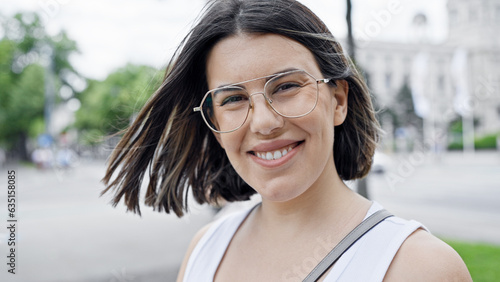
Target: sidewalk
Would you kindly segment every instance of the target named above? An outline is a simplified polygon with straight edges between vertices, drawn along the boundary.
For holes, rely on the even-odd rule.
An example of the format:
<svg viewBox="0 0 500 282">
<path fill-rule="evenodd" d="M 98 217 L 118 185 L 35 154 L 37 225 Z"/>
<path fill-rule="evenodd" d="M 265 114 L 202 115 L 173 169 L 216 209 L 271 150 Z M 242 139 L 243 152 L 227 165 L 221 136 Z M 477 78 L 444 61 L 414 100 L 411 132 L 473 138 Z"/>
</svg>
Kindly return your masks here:
<svg viewBox="0 0 500 282">
<path fill-rule="evenodd" d="M 500 153 L 494 152 L 478 152 L 473 155 L 465 155 L 461 152 L 454 152 L 443 155 L 440 161 L 429 155 L 420 158 L 416 155 L 409 155 L 402 157 L 394 157 L 389 170 L 384 175 L 371 175 L 369 181 L 371 198 L 379 202 L 389 210 L 401 217 L 420 221 L 434 234 L 442 238 L 476 242 L 490 243 L 500 245 Z"/>
</svg>

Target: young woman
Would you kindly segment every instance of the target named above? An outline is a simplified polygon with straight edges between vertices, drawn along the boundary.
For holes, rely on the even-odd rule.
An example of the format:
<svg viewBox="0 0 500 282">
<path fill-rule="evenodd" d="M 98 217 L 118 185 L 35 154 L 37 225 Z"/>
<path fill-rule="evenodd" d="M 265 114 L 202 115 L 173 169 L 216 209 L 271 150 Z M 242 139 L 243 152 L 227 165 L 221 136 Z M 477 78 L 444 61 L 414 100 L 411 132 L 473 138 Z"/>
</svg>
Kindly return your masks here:
<svg viewBox="0 0 500 282">
<path fill-rule="evenodd" d="M 302 281 L 329 252 L 353 229 L 366 218 L 382 208 L 379 204 L 371 202 L 347 188 L 343 181 L 361 178 L 369 172 L 379 132 L 366 85 L 323 22 L 299 2 L 288 0 L 261 1 L 221 0 L 209 2 L 200 20 L 180 46 L 170 65 L 162 85 L 149 101 L 117 147 L 104 180 L 108 189 L 116 189 L 115 206 L 123 196 L 129 209 L 139 213 L 139 190 L 147 169 L 149 177 L 145 202 L 156 209 L 183 215 L 186 209 L 188 188 L 199 203 L 246 200 L 257 191 L 263 202 L 251 209 L 225 217 L 202 229 L 192 241 L 180 270 L 178 281 Z M 390 216 L 373 228 L 344 253 L 321 277 L 320 281 L 470 281 L 470 276 L 460 257 L 447 245 L 427 232 L 420 223 Z"/>
</svg>

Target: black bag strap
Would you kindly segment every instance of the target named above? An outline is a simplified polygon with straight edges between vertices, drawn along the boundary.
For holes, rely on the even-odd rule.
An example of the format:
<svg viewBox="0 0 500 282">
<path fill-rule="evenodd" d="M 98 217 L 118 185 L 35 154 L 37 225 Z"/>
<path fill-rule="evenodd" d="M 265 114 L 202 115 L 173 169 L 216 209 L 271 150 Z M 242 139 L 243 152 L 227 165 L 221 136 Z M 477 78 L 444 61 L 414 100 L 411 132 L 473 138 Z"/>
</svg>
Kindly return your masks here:
<svg viewBox="0 0 500 282">
<path fill-rule="evenodd" d="M 313 282 L 318 280 L 340 257 L 344 253 L 359 239 L 370 230 L 378 224 L 387 218 L 393 216 L 391 213 L 384 209 L 383 209 L 376 212 L 364 220 L 357 226 L 336 245 L 323 259 L 305 278 L 302 282 Z"/>
</svg>

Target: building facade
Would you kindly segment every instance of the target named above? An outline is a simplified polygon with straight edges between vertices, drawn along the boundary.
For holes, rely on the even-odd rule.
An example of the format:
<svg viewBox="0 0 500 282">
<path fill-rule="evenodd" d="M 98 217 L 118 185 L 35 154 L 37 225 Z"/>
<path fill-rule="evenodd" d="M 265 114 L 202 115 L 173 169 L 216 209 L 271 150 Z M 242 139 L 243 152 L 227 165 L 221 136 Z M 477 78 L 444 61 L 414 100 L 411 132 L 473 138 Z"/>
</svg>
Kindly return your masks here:
<svg viewBox="0 0 500 282">
<path fill-rule="evenodd" d="M 415 15 L 414 25 L 409 31 L 415 35 L 414 43 L 402 43 L 371 41 L 359 42 L 356 52 L 357 64 L 361 66 L 378 104 L 383 108 L 397 108 L 396 96 L 405 84 L 411 89 L 416 108 L 419 109 L 429 130 L 447 130 L 451 122 L 463 117 L 475 120 L 473 130 L 476 136 L 500 133 L 500 0 L 449 0 L 447 4 L 449 23 L 449 36 L 442 44 L 431 44 L 425 39 L 426 17 L 422 14 Z"/>
</svg>

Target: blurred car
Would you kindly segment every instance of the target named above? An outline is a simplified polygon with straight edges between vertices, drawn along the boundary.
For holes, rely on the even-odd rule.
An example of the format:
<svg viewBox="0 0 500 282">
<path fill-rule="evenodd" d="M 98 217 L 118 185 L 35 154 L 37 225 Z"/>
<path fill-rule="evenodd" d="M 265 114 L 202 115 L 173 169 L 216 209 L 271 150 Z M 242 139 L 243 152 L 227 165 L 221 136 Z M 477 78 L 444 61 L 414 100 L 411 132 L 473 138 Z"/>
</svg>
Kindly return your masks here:
<svg viewBox="0 0 500 282">
<path fill-rule="evenodd" d="M 373 160 L 371 171 L 372 173 L 381 174 L 385 173 L 388 170 L 391 163 L 391 158 L 386 154 L 382 152 L 377 150 L 374 155 Z"/>
</svg>

